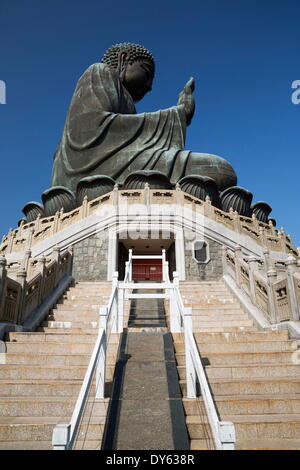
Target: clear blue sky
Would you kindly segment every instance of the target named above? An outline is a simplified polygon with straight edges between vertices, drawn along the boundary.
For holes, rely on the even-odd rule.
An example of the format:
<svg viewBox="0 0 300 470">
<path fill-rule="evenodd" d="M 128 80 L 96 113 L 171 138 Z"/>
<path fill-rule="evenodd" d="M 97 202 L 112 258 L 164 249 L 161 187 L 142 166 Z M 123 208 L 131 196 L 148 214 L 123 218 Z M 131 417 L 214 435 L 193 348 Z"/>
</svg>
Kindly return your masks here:
<svg viewBox="0 0 300 470">
<path fill-rule="evenodd" d="M 300 0 L 214 0 L 200 1 L 154 0 L 146 2 L 133 0 L 104 2 L 96 0 L 0 0 L 0 80 L 5 81 L 7 88 L 7 105 L 0 105 L 0 125 L 1 181 L 0 190 L 1 212 L 0 236 L 17 225 L 23 205 L 30 200 L 40 201 L 40 194 L 50 186 L 53 153 L 60 138 L 68 106 L 78 78 L 89 65 L 98 61 L 109 46 L 119 42 L 138 42 L 151 50 L 156 60 L 156 76 L 153 89 L 137 107 L 139 112 L 150 111 L 175 105 L 179 93 L 190 76 L 194 76 L 196 81 L 196 113 L 187 135 L 186 149 L 216 154 L 229 160 L 238 174 L 238 184 L 253 192 L 255 201 L 264 200 L 273 207 L 272 215 L 300 247 L 299 189 L 300 181 L 300 106 L 291 103 L 292 81 L 300 79 L 299 55 L 300 51 Z"/>
</svg>

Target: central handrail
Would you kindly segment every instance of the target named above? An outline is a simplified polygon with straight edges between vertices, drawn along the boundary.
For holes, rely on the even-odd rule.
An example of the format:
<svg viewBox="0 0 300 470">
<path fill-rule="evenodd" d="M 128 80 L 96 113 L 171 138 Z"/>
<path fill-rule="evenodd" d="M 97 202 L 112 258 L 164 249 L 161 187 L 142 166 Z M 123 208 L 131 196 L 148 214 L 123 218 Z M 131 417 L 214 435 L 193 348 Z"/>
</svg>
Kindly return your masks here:
<svg viewBox="0 0 300 470">
<path fill-rule="evenodd" d="M 234 450 L 235 436 L 235 429 L 233 423 L 219 420 L 215 404 L 212 396 L 199 351 L 193 332 L 192 319 L 192 308 L 185 307 L 180 292 L 179 285 L 178 272 L 173 272 L 174 283 L 173 281 L 174 288 L 170 290 L 170 327 L 172 333 L 180 333 L 183 329 L 184 335 L 185 354 L 186 364 L 186 373 L 187 395 L 188 398 L 196 399 L 196 379 L 198 378 L 203 399 L 215 446 L 217 450 Z"/>
<path fill-rule="evenodd" d="M 99 313 L 99 327 L 98 334 L 85 375 L 75 406 L 72 416 L 68 424 L 57 424 L 53 430 L 52 443 L 54 450 L 70 450 L 74 444 L 79 427 L 81 423 L 95 373 L 96 374 L 95 399 L 104 399 L 105 393 L 105 374 L 107 349 L 111 333 L 121 333 L 123 330 L 123 306 L 119 304 L 118 273 L 114 272 L 112 291 L 106 307 L 101 307 Z M 121 295 L 121 301 L 123 300 Z"/>
</svg>

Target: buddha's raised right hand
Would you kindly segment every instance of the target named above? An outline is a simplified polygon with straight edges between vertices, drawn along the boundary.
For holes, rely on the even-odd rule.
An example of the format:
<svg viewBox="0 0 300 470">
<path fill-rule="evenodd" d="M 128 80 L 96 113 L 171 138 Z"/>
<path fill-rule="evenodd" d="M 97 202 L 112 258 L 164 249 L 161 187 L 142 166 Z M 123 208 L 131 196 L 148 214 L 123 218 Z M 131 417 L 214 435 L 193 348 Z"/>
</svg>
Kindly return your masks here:
<svg viewBox="0 0 300 470">
<path fill-rule="evenodd" d="M 186 122 L 187 126 L 190 124 L 194 114 L 195 110 L 195 102 L 194 98 L 192 94 L 195 88 L 195 81 L 193 77 L 191 77 L 186 84 L 184 88 L 180 94 L 179 93 L 179 97 L 177 105 L 183 105 L 185 110 L 186 118 Z"/>
</svg>

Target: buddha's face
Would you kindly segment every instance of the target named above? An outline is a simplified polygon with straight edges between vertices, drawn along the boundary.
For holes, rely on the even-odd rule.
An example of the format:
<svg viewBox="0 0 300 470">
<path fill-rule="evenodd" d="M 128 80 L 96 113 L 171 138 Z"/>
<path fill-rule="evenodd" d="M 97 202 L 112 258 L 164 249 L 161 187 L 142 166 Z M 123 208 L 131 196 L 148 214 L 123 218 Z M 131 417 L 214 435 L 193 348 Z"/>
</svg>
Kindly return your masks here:
<svg viewBox="0 0 300 470">
<path fill-rule="evenodd" d="M 123 80 L 123 84 L 132 97 L 134 102 L 138 102 L 145 96 L 147 92 L 151 91 L 154 75 L 153 64 L 149 61 L 145 59 L 141 59 L 127 65 Z"/>
</svg>

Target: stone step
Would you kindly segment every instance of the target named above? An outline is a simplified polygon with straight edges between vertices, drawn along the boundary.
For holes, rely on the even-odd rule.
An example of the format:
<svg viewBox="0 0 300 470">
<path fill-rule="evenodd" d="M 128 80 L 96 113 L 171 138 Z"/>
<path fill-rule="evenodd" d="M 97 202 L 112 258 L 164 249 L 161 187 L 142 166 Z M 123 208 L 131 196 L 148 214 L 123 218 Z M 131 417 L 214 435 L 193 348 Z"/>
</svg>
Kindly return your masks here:
<svg viewBox="0 0 300 470">
<path fill-rule="evenodd" d="M 95 343 L 97 333 L 92 329 L 91 335 L 87 333 L 77 334 L 73 334 L 65 333 L 67 334 L 51 332 L 47 333 L 41 332 L 32 332 L 28 333 L 24 332 L 19 333 L 11 332 L 8 335 L 9 341 L 12 342 L 57 342 L 55 341 L 64 342 L 78 342 Z"/>
<path fill-rule="evenodd" d="M 28 441 L 31 443 L 37 441 L 47 441 L 51 443 L 53 430 L 56 424 L 66 421 L 60 417 L 46 416 L 44 417 L 5 418 L 1 416 L 0 421 L 0 442 Z M 105 417 L 100 417 L 98 418 L 92 418 L 89 425 L 83 423 L 80 428 L 80 432 L 84 434 L 87 430 L 86 439 L 100 440 L 103 433 L 105 422 Z"/>
<path fill-rule="evenodd" d="M 236 307 L 240 307 L 241 309 L 241 305 L 236 300 L 229 296 L 228 297 L 224 295 L 214 296 L 204 296 L 198 297 L 190 295 L 183 295 L 182 298 L 184 302 L 185 303 L 189 303 L 192 305 L 196 305 L 203 306 L 207 305 L 213 307 L 213 306 L 218 307 L 216 306 L 222 307 L 226 305 L 230 305 Z"/>
<path fill-rule="evenodd" d="M 0 422 L 2 417 L 26 417 L 59 416 L 62 418 L 66 418 L 67 423 L 73 412 L 77 398 L 47 396 L 43 397 L 2 397 L 0 399 Z M 92 414 L 93 417 L 100 417 L 105 418 L 109 402 L 101 400 L 92 400 L 86 404 L 85 412 L 85 416 Z"/>
<path fill-rule="evenodd" d="M 250 378 L 279 377 L 298 377 L 300 372 L 300 365 L 290 364 L 271 364 L 267 365 L 258 363 L 258 364 L 241 365 L 223 366 L 222 365 L 210 366 L 205 367 L 206 374 L 209 380 L 213 378 L 233 378 L 245 378 L 252 379 Z M 185 379 L 185 366 L 178 366 L 177 368 L 180 379 Z"/>
<path fill-rule="evenodd" d="M 99 307 L 98 309 L 90 310 L 65 310 L 67 311 L 59 310 L 54 310 L 48 315 L 47 320 L 50 321 L 98 321 L 99 319 Z"/>
<path fill-rule="evenodd" d="M 44 342 L 31 341 L 17 342 L 7 342 L 6 345 L 7 353 L 22 354 L 26 353 L 45 354 L 84 354 L 88 354 L 92 352 L 94 346 L 94 342 L 77 342 L 73 337 L 73 341 L 63 342 L 62 340 L 57 342 L 44 341 Z"/>
<path fill-rule="evenodd" d="M 98 326 L 96 323 L 95 327 L 77 328 L 63 328 L 43 327 L 39 327 L 36 332 L 42 332 L 47 334 L 48 335 L 80 335 L 84 334 L 91 335 L 95 335 L 95 337 L 97 337 L 98 331 Z"/>
<path fill-rule="evenodd" d="M 193 316 L 199 314 L 200 316 L 204 312 L 214 313 L 216 315 L 220 316 L 227 313 L 236 314 L 241 314 L 246 315 L 244 311 L 238 306 L 225 305 L 221 307 L 215 306 L 213 306 L 209 304 L 203 306 L 193 305 L 192 305 L 188 303 L 184 303 L 185 308 L 186 307 L 191 307 L 193 312 Z"/>
<path fill-rule="evenodd" d="M 256 341 L 250 342 L 207 343 L 198 343 L 199 349 L 202 355 L 214 353 L 238 353 L 254 353 L 273 352 L 273 353 L 286 351 L 293 352 L 297 349 L 298 345 L 296 340 L 289 340 L 287 341 Z M 178 354 L 182 354 L 184 352 L 183 343 L 179 343 L 175 342 L 174 344 L 176 352 L 178 350 Z"/>
<path fill-rule="evenodd" d="M 219 326 L 209 327 L 205 327 L 201 325 L 194 324 L 194 332 L 209 333 L 219 332 L 222 333 L 243 332 L 252 332 L 256 331 L 256 327 L 244 326 L 233 326 L 235 327 L 229 326 L 225 326 L 221 327 Z"/>
<path fill-rule="evenodd" d="M 221 420 L 234 422 L 236 434 L 238 444 L 240 439 L 264 439 L 268 438 L 277 439 L 286 438 L 290 439 L 299 438 L 300 434 L 300 414 L 294 414 L 290 415 L 286 414 L 266 415 L 236 415 L 224 414 Z M 195 416 L 187 416 L 186 421 L 191 439 L 203 438 L 203 417 Z"/>
<path fill-rule="evenodd" d="M 278 377 L 270 378 L 245 378 L 233 379 L 211 378 L 209 382 L 213 394 L 217 396 L 228 395 L 245 395 L 245 396 L 257 394 L 259 395 L 268 394 L 274 395 L 279 394 L 300 394 L 300 378 L 290 377 Z M 186 394 L 186 384 L 185 380 L 180 380 L 180 386 L 184 397 Z"/>
<path fill-rule="evenodd" d="M 254 415 L 275 414 L 300 414 L 300 394 L 292 395 L 294 394 L 280 395 L 258 395 L 239 396 L 238 395 L 232 396 L 214 396 L 214 399 L 217 409 L 221 416 L 224 414 L 236 415 Z M 189 415 L 195 415 L 199 413 L 199 404 L 201 410 L 203 405 L 202 398 L 197 398 L 197 400 L 183 398 L 183 402 L 186 414 Z"/>
<path fill-rule="evenodd" d="M 299 439 L 290 439 L 286 438 L 276 439 L 268 438 L 270 439 L 240 439 L 236 446 L 236 450 L 299 450 Z"/>
<path fill-rule="evenodd" d="M 225 366 L 208 366 L 205 368 L 207 374 L 209 378 L 216 377 L 230 377 L 235 378 L 250 377 L 248 378 L 255 377 L 261 378 L 268 377 L 298 377 L 300 372 L 300 365 L 290 364 L 271 364 L 267 365 L 258 363 L 258 364 L 241 365 L 231 366 L 233 367 Z"/>
<path fill-rule="evenodd" d="M 227 319 L 223 320 L 222 318 L 212 317 L 208 317 L 207 319 L 200 317 L 202 316 L 193 315 L 193 326 L 202 327 L 218 327 L 216 326 L 223 327 L 240 327 L 247 326 L 252 327 L 253 325 L 253 321 L 248 319 Z"/>
<path fill-rule="evenodd" d="M 63 303 L 68 303 L 72 302 L 81 303 L 99 303 L 106 302 L 108 301 L 110 296 L 109 294 L 105 295 L 101 294 L 96 295 L 86 294 L 79 295 L 77 294 L 72 295 L 68 294 L 63 297 Z M 59 304 L 61 303 L 60 301 Z"/>
<path fill-rule="evenodd" d="M 66 310 L 64 311 L 73 310 L 77 310 L 77 309 L 81 311 L 88 310 L 88 311 L 99 310 L 100 306 L 104 306 L 108 303 L 108 299 L 104 299 L 102 303 L 102 301 L 98 301 L 96 302 L 91 300 L 91 302 L 85 301 L 78 301 L 66 300 L 62 303 L 56 305 L 56 310 Z"/>
<path fill-rule="evenodd" d="M 52 441 L 25 441 L 3 442 L 0 441 L 0 450 L 11 450 L 15 451 L 20 450 L 52 450 Z M 101 439 L 98 439 L 92 440 L 77 440 L 75 450 L 101 450 Z"/>
<path fill-rule="evenodd" d="M 10 365 L 19 365 L 23 364 L 30 365 L 49 365 L 72 366 L 87 366 L 90 360 L 91 354 L 68 354 L 64 355 L 58 354 L 57 355 L 53 354 L 42 353 L 38 354 L 34 353 L 13 354 L 7 353 L 5 356 L 5 364 Z M 108 365 L 115 365 L 117 353 L 118 352 L 107 354 L 106 360 Z"/>
<path fill-rule="evenodd" d="M 205 439 L 194 439 L 190 440 L 190 449 L 191 451 L 200 450 L 204 450 L 202 451 L 209 450 L 215 450 L 215 448 L 213 440 L 211 439 L 203 438 Z"/>
<path fill-rule="evenodd" d="M 289 339 L 289 335 L 287 330 L 271 331 L 259 331 L 254 331 L 248 332 L 244 331 L 227 333 L 220 332 L 205 334 L 201 332 L 195 332 L 194 335 L 199 345 L 207 343 L 211 344 L 222 343 L 230 344 L 232 343 L 264 341 L 284 341 Z M 182 333 L 173 333 L 173 338 L 175 343 L 179 342 L 183 342 L 184 338 Z"/>
<path fill-rule="evenodd" d="M 98 320 L 76 321 L 77 320 L 71 321 L 64 321 L 46 320 L 48 321 L 44 321 L 41 325 L 41 328 L 46 328 L 55 330 L 60 329 L 62 329 L 66 331 L 68 330 L 81 329 L 85 329 L 98 328 Z"/>
<path fill-rule="evenodd" d="M 52 445 L 51 441 L 47 440 L 49 441 L 14 441 L 12 442 L 0 441 L 0 450 L 13 451 L 24 450 L 28 450 L 32 451 L 37 450 L 41 451 L 44 450 L 52 450 Z"/>
<path fill-rule="evenodd" d="M 50 396 L 61 397 L 72 397 L 77 399 L 82 383 L 82 379 L 72 380 L 52 380 L 12 379 L 0 379 L 0 386 L 1 392 L 4 396 L 32 397 Z"/>
<path fill-rule="evenodd" d="M 262 352 L 240 353 L 233 352 L 235 353 L 220 352 L 205 354 L 203 350 L 201 350 L 201 354 L 202 360 L 203 365 L 217 365 L 232 366 L 244 364 L 294 364 L 294 358 L 293 353 L 289 351 L 277 352 Z M 178 365 L 185 365 L 185 355 L 181 353 L 182 354 L 176 354 L 176 358 Z"/>
<path fill-rule="evenodd" d="M 218 315 L 213 312 L 202 311 L 201 314 L 193 314 L 193 322 L 205 322 L 214 321 L 223 322 L 235 321 L 233 322 L 242 321 L 240 322 L 247 321 L 253 321 L 248 318 L 245 314 L 241 313 L 234 313 L 230 312 L 225 314 Z"/>
<path fill-rule="evenodd" d="M 83 380 L 86 370 L 86 366 L 82 366 L 46 365 L 28 365 L 24 364 L 20 365 L 9 364 L 9 365 L 3 364 L 0 368 L 0 379 L 27 379 L 36 380 L 34 379 L 42 380 L 46 379 L 53 380 L 79 379 Z M 106 369 L 108 377 L 112 377 L 114 372 L 114 366 L 108 365 Z"/>
<path fill-rule="evenodd" d="M 213 298 L 203 298 L 205 297 L 198 298 L 190 296 L 182 296 L 183 302 L 184 304 L 188 304 L 191 306 L 199 307 L 219 308 L 228 307 L 237 308 L 241 308 L 241 305 L 235 300 L 231 298 L 225 299 L 223 297 L 217 298 L 219 299 Z"/>
</svg>

